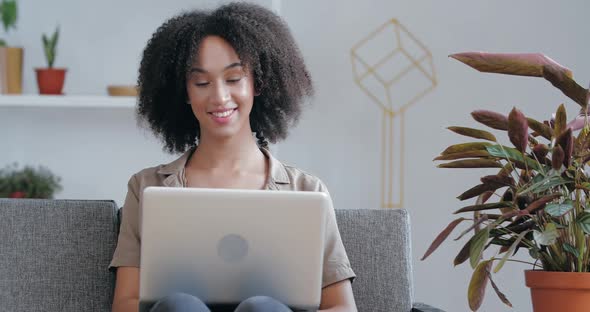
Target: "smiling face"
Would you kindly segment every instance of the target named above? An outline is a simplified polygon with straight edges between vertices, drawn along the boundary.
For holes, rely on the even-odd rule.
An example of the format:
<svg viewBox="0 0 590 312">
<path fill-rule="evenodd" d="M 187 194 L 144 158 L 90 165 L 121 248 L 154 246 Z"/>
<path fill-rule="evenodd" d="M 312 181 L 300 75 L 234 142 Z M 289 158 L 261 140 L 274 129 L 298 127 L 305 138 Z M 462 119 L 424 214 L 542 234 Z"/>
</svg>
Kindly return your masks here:
<svg viewBox="0 0 590 312">
<path fill-rule="evenodd" d="M 221 37 L 209 36 L 203 39 L 199 47 L 197 55 L 191 67 L 187 80 L 187 88 L 188 96 L 192 110 L 199 122 L 200 128 L 200 140 L 211 138 L 217 140 L 232 137 L 238 135 L 251 135 L 249 116 L 252 109 L 254 98 L 254 87 L 252 74 L 241 61 L 232 46 Z"/>
</svg>

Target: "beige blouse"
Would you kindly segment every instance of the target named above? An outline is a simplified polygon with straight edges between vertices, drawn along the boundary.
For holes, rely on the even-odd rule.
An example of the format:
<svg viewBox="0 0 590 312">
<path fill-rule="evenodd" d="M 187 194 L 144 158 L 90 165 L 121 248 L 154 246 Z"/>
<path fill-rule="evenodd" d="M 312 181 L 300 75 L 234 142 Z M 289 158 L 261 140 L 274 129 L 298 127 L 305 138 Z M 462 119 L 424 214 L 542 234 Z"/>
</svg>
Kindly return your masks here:
<svg viewBox="0 0 590 312">
<path fill-rule="evenodd" d="M 178 159 L 168 164 L 144 169 L 132 176 L 128 183 L 128 190 L 122 212 L 122 220 L 118 242 L 112 261 L 109 268 L 114 268 L 123 266 L 140 267 L 141 224 L 142 206 L 141 201 L 144 188 L 152 186 L 184 187 L 185 166 L 194 149 L 190 149 Z M 327 219 L 324 250 L 324 257 L 322 287 L 347 279 L 353 280 L 355 276 L 343 245 L 337 225 L 334 211 L 332 210 Z M 273 157 L 267 149 L 261 149 L 269 161 L 269 169 L 266 190 L 312 191 L 328 192 L 326 186 L 316 177 L 293 167 L 285 165 Z"/>
</svg>

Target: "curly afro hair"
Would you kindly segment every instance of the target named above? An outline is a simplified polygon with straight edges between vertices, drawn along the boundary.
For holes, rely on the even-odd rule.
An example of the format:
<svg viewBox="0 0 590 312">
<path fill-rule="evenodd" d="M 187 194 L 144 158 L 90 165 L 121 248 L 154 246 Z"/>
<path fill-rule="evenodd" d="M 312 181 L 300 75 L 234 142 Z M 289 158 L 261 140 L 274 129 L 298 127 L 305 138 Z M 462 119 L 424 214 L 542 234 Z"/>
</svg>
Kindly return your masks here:
<svg viewBox="0 0 590 312">
<path fill-rule="evenodd" d="M 250 125 L 258 140 L 258 145 L 267 146 L 269 140 L 273 143 L 286 138 L 289 128 L 297 122 L 300 115 L 304 97 L 313 95 L 313 85 L 301 54 L 286 24 L 273 12 L 261 6 L 248 3 L 230 3 L 211 11 L 194 11 L 181 14 L 170 19 L 157 29 L 147 44 L 140 64 L 138 81 L 139 93 L 137 114 L 140 123 L 147 123 L 151 129 L 165 144 L 164 149 L 171 153 L 177 152 L 181 153 L 197 145 L 200 134 L 199 123 L 187 102 L 186 79 L 201 42 L 206 36 L 218 36 L 226 40 L 236 51 L 240 59 L 253 74 L 255 92 L 260 95 L 254 97 L 253 107 L 250 116 Z"/>
</svg>

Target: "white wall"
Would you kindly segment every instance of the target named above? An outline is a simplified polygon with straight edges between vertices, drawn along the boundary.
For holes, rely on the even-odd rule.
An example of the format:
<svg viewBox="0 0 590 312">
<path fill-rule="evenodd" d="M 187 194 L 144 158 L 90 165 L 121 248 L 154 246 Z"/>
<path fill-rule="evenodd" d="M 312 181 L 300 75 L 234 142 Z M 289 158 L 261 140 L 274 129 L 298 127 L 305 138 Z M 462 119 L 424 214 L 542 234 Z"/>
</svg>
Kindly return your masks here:
<svg viewBox="0 0 590 312">
<path fill-rule="evenodd" d="M 507 113 L 513 106 L 519 106 L 526 114 L 539 119 L 547 119 L 559 103 L 566 102 L 570 115 L 577 111 L 577 107 L 546 82 L 538 79 L 481 74 L 447 57 L 450 53 L 471 50 L 506 52 L 542 52 L 574 70 L 577 80 L 584 85 L 590 80 L 589 45 L 585 39 L 586 17 L 590 4 L 581 0 L 567 2 L 569 6 L 554 1 L 452 1 L 335 1 L 287 0 L 282 2 L 282 12 L 300 45 L 316 83 L 317 93 L 300 123 L 286 142 L 279 145 L 280 158 L 320 176 L 329 187 L 337 208 L 374 208 L 379 206 L 379 183 L 381 116 L 377 107 L 353 84 L 349 53 L 353 44 L 390 18 L 397 18 L 431 49 L 440 83 L 437 88 L 406 113 L 405 205 L 412 217 L 416 298 L 449 311 L 467 311 L 466 292 L 471 270 L 468 266 L 452 267 L 452 260 L 463 243 L 448 242 L 425 262 L 417 261 L 437 233 L 454 217 L 451 212 L 467 203 L 458 202 L 455 197 L 474 184 L 481 175 L 468 171 L 436 169 L 432 159 L 447 146 L 463 140 L 443 128 L 452 125 L 477 126 L 468 115 L 474 109 L 485 108 Z M 59 198 L 112 198 L 122 203 L 128 177 L 141 168 L 171 159 L 148 134 L 136 129 L 132 111 L 117 109 L 0 109 L 0 139 L 6 147 L 0 155 L 0 164 L 16 161 L 45 164 L 63 177 L 65 188 Z M 66 89 L 67 94 L 104 94 L 107 83 L 134 83 L 140 53 L 147 38 L 165 18 L 182 9 L 201 6 L 202 1 L 67 1 L 37 2 L 21 1 L 20 29 L 7 39 L 25 46 L 25 92 L 37 92 L 31 68 L 44 63 L 39 39 L 41 32 L 50 32 L 57 22 L 63 28 L 56 65 L 69 67 Z M 495 278 L 514 305 L 514 311 L 531 311 L 528 289 L 524 286 L 522 265 L 507 265 Z M 482 311 L 508 311 L 489 290 Z M 260 1 L 265 5 L 270 7 L 270 1 Z"/>
</svg>

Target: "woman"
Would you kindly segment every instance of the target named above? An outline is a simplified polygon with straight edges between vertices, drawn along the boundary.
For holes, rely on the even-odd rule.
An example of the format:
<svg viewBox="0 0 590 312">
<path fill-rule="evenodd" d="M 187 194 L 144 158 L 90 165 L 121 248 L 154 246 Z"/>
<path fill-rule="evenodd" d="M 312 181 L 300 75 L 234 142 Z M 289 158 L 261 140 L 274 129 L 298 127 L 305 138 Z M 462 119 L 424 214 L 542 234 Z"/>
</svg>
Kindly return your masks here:
<svg viewBox="0 0 590 312">
<path fill-rule="evenodd" d="M 271 155 L 267 148 L 268 144 L 286 138 L 288 130 L 298 119 L 304 97 L 313 94 L 312 83 L 300 53 L 287 27 L 279 17 L 263 7 L 245 3 L 230 3 L 210 12 L 198 11 L 182 14 L 167 21 L 156 31 L 145 49 L 140 67 L 138 81 L 140 89 L 138 115 L 163 142 L 167 151 L 184 153 L 182 157 L 171 163 L 142 170 L 131 177 L 123 210 L 122 223 L 118 243 L 111 265 L 117 272 L 113 311 L 138 311 L 141 201 L 143 189 L 149 186 L 227 188 L 308 191 L 328 191 L 319 179 L 296 168 L 282 164 Z M 332 210 L 327 226 L 322 285 L 321 310 L 332 311 L 356 311 L 351 286 L 354 275 L 344 249 Z M 185 294 L 175 294 L 156 303 L 151 311 L 210 311 L 197 297 Z M 291 311 L 281 303 L 269 297 L 253 297 L 241 303 L 235 311 Z"/>
</svg>

